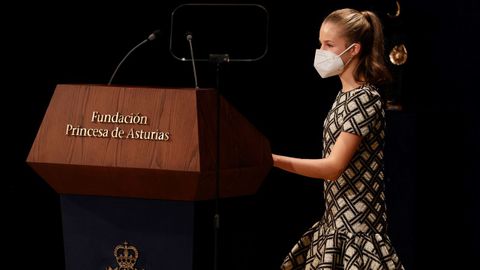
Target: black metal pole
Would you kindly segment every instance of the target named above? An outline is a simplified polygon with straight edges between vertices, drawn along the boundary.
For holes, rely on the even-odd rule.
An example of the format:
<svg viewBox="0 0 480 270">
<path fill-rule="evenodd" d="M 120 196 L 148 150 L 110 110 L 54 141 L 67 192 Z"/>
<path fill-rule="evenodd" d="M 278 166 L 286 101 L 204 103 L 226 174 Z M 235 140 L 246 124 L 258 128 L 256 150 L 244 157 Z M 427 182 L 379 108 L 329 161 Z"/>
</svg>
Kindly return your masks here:
<svg viewBox="0 0 480 270">
<path fill-rule="evenodd" d="M 221 107 L 220 100 L 220 93 L 219 86 L 220 78 L 219 80 L 220 74 L 219 76 L 220 70 L 220 64 L 218 61 L 216 64 L 216 108 L 217 106 L 216 113 L 216 126 L 217 130 L 216 135 L 216 182 L 215 203 L 214 226 L 214 270 L 218 270 L 218 260 L 219 240 L 220 218 L 219 210 L 220 188 L 220 127 L 220 105 Z"/>
<path fill-rule="evenodd" d="M 214 226 L 214 270 L 218 270 L 219 258 L 219 244 L 220 216 L 219 202 L 220 200 L 220 169 L 221 149 L 220 145 L 221 139 L 221 120 L 220 122 L 221 106 L 220 75 L 222 62 L 223 63 L 229 62 L 229 54 L 210 54 L 210 61 L 216 63 L 216 129 L 216 180 L 215 203 Z"/>
</svg>

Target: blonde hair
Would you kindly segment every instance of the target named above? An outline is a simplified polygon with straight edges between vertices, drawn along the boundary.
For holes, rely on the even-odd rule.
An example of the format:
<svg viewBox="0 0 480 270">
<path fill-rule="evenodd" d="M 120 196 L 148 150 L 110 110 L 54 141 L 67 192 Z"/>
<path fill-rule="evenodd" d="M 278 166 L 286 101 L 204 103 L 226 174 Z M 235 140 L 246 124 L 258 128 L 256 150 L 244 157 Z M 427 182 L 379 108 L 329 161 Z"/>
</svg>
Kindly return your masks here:
<svg viewBox="0 0 480 270">
<path fill-rule="evenodd" d="M 385 63 L 384 56 L 384 39 L 381 21 L 372 11 L 359 11 L 347 8 L 334 11 L 325 18 L 324 22 L 330 22 L 335 24 L 343 29 L 341 35 L 347 39 L 348 44 L 357 43 L 361 43 L 361 49 L 359 55 L 359 63 L 354 73 L 355 81 L 377 84 L 389 83 L 392 79 L 391 75 Z"/>
</svg>

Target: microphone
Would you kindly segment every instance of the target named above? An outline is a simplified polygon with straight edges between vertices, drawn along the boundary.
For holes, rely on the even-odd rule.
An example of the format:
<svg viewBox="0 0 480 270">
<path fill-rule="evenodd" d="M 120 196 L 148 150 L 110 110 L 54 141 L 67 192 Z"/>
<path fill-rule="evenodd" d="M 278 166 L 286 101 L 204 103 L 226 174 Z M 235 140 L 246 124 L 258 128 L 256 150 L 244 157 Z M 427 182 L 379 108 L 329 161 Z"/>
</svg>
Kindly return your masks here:
<svg viewBox="0 0 480 270">
<path fill-rule="evenodd" d="M 111 83 L 117 72 L 120 67 L 129 55 L 139 47 L 149 41 L 156 39 L 159 35 L 160 37 L 161 31 L 158 29 L 153 32 L 144 40 L 131 49 L 124 57 L 117 66 L 115 70 L 111 76 L 109 81 L 107 85 L 111 85 Z"/>
<path fill-rule="evenodd" d="M 186 34 L 186 38 L 189 43 L 190 51 L 190 53 L 192 61 L 193 72 L 195 84 L 195 89 L 198 89 L 198 83 L 196 70 L 194 56 L 193 52 L 192 39 L 192 33 L 188 32 Z"/>
</svg>

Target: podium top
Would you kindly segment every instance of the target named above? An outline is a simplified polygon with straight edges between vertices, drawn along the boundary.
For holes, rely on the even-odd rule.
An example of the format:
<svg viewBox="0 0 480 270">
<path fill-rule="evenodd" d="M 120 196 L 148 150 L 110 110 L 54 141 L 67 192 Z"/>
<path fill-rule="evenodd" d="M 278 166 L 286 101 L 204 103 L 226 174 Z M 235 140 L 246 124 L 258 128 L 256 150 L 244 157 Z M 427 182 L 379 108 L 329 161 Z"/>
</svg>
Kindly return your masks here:
<svg viewBox="0 0 480 270">
<path fill-rule="evenodd" d="M 215 198 L 216 136 L 216 93 L 213 89 L 173 88 L 62 84 L 57 86 L 27 159 L 28 164 L 59 193 L 181 200 L 202 200 Z M 220 110 L 220 147 L 221 197 L 249 195 L 255 193 L 272 165 L 269 142 L 232 106 L 221 97 Z"/>
</svg>

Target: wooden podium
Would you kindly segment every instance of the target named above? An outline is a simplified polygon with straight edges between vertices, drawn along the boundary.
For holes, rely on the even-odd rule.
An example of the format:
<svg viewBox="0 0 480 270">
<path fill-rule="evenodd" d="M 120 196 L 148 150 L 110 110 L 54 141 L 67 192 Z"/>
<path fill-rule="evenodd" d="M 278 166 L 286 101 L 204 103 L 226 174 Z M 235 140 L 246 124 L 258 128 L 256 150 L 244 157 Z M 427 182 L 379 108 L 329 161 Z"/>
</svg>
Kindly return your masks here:
<svg viewBox="0 0 480 270">
<path fill-rule="evenodd" d="M 201 269 L 202 265 L 194 265 L 198 248 L 196 202 L 212 200 L 216 195 L 217 93 L 211 89 L 171 89 L 124 86 L 80 85 L 57 85 L 57 86 L 27 159 L 28 164 L 61 195 L 66 263 L 66 269 L 131 269 Z M 220 179 L 219 192 L 220 198 L 242 196 L 255 194 L 272 165 L 269 142 L 238 112 L 224 99 L 220 97 Z"/>
</svg>

